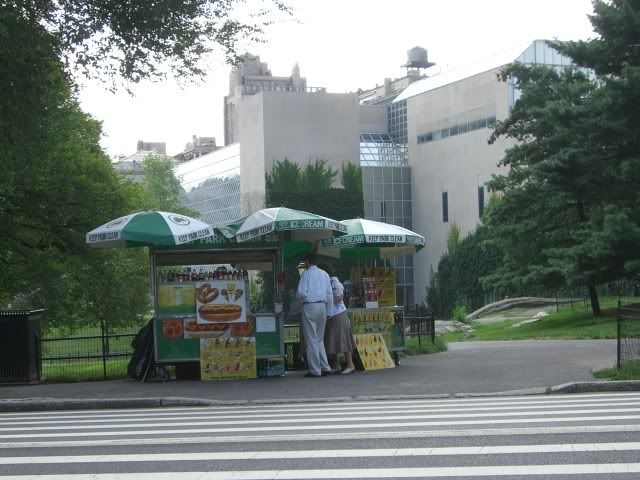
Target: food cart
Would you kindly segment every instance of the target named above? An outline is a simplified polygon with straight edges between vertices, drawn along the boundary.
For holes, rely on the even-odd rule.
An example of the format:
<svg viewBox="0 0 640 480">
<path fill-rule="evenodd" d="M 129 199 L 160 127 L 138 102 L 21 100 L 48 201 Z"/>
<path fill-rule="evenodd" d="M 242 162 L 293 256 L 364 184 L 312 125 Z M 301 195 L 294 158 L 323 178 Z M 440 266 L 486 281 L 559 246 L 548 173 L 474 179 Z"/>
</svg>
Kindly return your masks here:
<svg viewBox="0 0 640 480">
<path fill-rule="evenodd" d="M 140 212 L 116 219 L 87 233 L 87 244 L 98 247 L 148 247 L 150 252 L 151 294 L 154 317 L 154 354 L 161 378 L 167 378 L 166 366 L 200 362 L 201 379 L 236 379 L 257 377 L 257 361 L 281 359 L 285 356 L 285 331 L 283 307 L 285 278 L 285 265 L 296 265 L 305 253 L 318 248 L 318 253 L 339 258 L 356 256 L 376 260 L 414 252 L 424 245 L 424 238 L 400 227 L 357 219 L 340 222 L 313 214 L 284 208 L 272 208 L 258 211 L 229 225 L 216 228 L 186 216 L 164 212 Z M 395 271 L 374 266 L 355 270 L 354 279 L 362 305 L 350 304 L 348 309 L 356 342 L 360 339 L 363 353 L 376 356 L 382 344 L 386 357 L 383 368 L 389 368 L 390 352 L 398 362 L 399 352 L 404 350 L 404 331 L 403 308 L 395 306 Z M 259 271 L 262 280 L 269 279 L 272 289 L 268 303 L 253 309 L 249 301 L 253 283 Z M 383 231 L 375 234 L 360 231 L 363 225 Z"/>
<path fill-rule="evenodd" d="M 161 377 L 166 377 L 165 365 L 200 361 L 200 379 L 239 379 L 256 377 L 258 360 L 285 359 L 283 314 L 284 266 L 289 263 L 297 264 L 300 257 L 314 248 L 312 240 L 327 237 L 336 232 L 346 232 L 346 227 L 337 221 L 306 212 L 283 208 L 271 208 L 258 211 L 244 218 L 218 229 L 218 233 L 187 244 L 150 247 L 154 317 L 155 357 Z M 261 309 L 251 307 L 249 300 L 252 290 L 252 282 L 259 271 L 262 279 L 269 278 L 273 287 L 272 295 Z M 262 373 L 266 376 L 284 374 L 284 360 L 279 367 L 266 369 Z"/>
<path fill-rule="evenodd" d="M 277 287 L 272 304 L 262 311 L 251 311 L 249 301 L 252 281 L 255 277 L 256 272 L 262 272 L 263 278 L 268 275 L 276 286 L 282 262 L 282 251 L 277 236 L 266 236 L 255 242 L 239 243 L 217 235 L 187 245 L 150 247 L 155 343 L 155 358 L 161 376 L 167 375 L 164 366 L 187 362 L 200 362 L 202 339 L 224 339 L 217 342 L 221 348 L 233 349 L 237 346 L 233 339 L 255 339 L 250 348 L 255 348 L 255 360 L 271 360 L 284 357 L 284 333 L 282 309 L 278 301 Z M 227 378 L 255 378 L 255 371 L 245 372 L 241 371 L 228 372 Z M 239 362 L 232 363 L 231 350 L 220 365 L 226 369 L 237 366 Z"/>
</svg>

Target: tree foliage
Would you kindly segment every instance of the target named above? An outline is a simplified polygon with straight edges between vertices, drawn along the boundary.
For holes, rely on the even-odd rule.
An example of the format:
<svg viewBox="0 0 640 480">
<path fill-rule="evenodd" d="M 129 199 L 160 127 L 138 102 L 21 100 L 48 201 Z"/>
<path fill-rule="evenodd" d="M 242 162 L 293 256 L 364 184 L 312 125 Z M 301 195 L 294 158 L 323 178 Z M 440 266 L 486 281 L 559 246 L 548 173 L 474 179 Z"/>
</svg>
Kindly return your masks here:
<svg viewBox="0 0 640 480">
<path fill-rule="evenodd" d="M 579 66 L 593 69 L 595 75 L 572 69 L 561 70 L 512 64 L 502 74 L 502 78 L 512 77 L 523 94 L 508 119 L 498 124 L 491 141 L 502 135 L 516 139 L 519 143 L 507 151 L 502 164 L 510 167 L 509 174 L 492 179 L 491 188 L 503 193 L 502 199 L 487 218 L 493 228 L 495 239 L 505 250 L 505 264 L 486 280 L 497 287 L 527 284 L 548 285 L 585 285 L 588 289 L 594 314 L 600 313 L 596 289 L 597 284 L 638 275 L 640 264 L 640 124 L 637 113 L 640 106 L 640 57 L 637 44 L 640 37 L 640 3 L 633 1 L 615 0 L 610 2 L 595 1 L 592 22 L 600 38 L 585 42 L 556 42 L 554 46 L 574 59 Z"/>
<path fill-rule="evenodd" d="M 266 173 L 265 180 L 265 187 L 267 191 L 287 191 L 285 190 L 300 191 L 302 184 L 302 171 L 299 165 L 285 158 L 283 161 L 276 161 L 273 165 L 271 171 Z"/>
<path fill-rule="evenodd" d="M 442 255 L 438 265 L 437 272 L 431 274 L 427 296 L 428 304 L 434 308 L 438 318 L 449 318 L 456 307 L 464 307 L 469 313 L 484 305 L 486 289 L 480 280 L 496 270 L 502 262 L 502 253 L 496 245 L 488 241 L 491 237 L 488 226 L 480 225 L 475 231 L 457 242 L 455 246 Z"/>
<path fill-rule="evenodd" d="M 342 185 L 345 190 L 362 193 L 363 189 L 363 174 L 362 167 L 356 163 L 346 162 L 341 166 L 340 176 Z"/>
<path fill-rule="evenodd" d="M 6 9 L 0 9 L 0 63 L 4 68 L 0 69 L 0 167 L 3 187 L 0 191 L 0 263 L 2 267 L 0 278 L 0 303 L 14 308 L 46 307 L 48 324 L 71 327 L 103 320 L 117 322 L 130 321 L 148 302 L 146 288 L 147 277 L 138 275 L 140 254 L 105 252 L 87 249 L 84 241 L 85 233 L 99 224 L 129 212 L 131 206 L 126 185 L 113 171 L 110 161 L 99 146 L 101 131 L 99 123 L 81 111 L 59 64 L 55 39 L 40 27 L 34 26 Z"/>
<path fill-rule="evenodd" d="M 296 192 L 301 191 L 306 192 L 323 191 L 331 188 L 335 178 L 339 172 L 335 170 L 324 160 L 317 160 L 308 163 L 303 167 L 285 158 L 283 161 L 275 161 L 270 172 L 265 173 L 265 184 L 267 192 L 291 191 Z"/>
<path fill-rule="evenodd" d="M 191 0 L 187 1 L 157 0 L 59 0 L 54 2 L 47 0 L 9 0 L 3 4 L 31 27 L 44 26 L 60 46 L 57 57 L 63 61 L 68 74 L 78 73 L 87 78 L 96 77 L 116 83 L 116 79 L 134 83 L 163 75 L 169 70 L 177 78 L 203 77 L 206 72 L 205 56 L 213 50 L 222 50 L 232 64 L 241 59 L 240 45 L 247 41 L 261 41 L 265 26 L 273 21 L 270 11 L 274 10 L 289 14 L 290 10 L 281 0 L 269 0 L 247 8 L 242 0 Z"/>
<path fill-rule="evenodd" d="M 46 327 L 58 327 L 69 330 L 102 322 L 110 329 L 138 322 L 149 311 L 148 258 L 143 248 L 122 251 L 91 249 L 85 245 L 85 233 L 99 225 L 117 217 L 138 210 L 179 207 L 176 189 L 179 185 L 165 161 L 150 160 L 146 175 L 147 181 L 142 185 L 123 180 L 114 173 L 109 159 L 100 148 L 101 127 L 97 121 L 81 111 L 58 59 L 56 39 L 39 26 L 34 26 L 8 10 L 0 8 L 0 82 L 0 171 L 2 187 L 0 191 L 0 308 L 46 308 Z"/>
<path fill-rule="evenodd" d="M 301 190 L 308 192 L 327 190 L 331 187 L 335 178 L 338 174 L 338 171 L 334 170 L 325 160 L 316 159 L 314 162 L 310 162 L 305 165 L 302 171 L 301 184 Z"/>
<path fill-rule="evenodd" d="M 453 253 L 459 245 L 461 240 L 460 233 L 460 227 L 456 223 L 452 223 L 450 227 L 449 232 L 447 238 L 447 253 Z"/>
<path fill-rule="evenodd" d="M 183 190 L 180 181 L 175 175 L 173 162 L 171 158 L 160 154 L 148 154 L 143 161 L 143 168 L 144 176 L 143 189 L 144 193 L 141 199 L 143 209 L 150 210 L 155 210 L 179 213 L 194 217 L 200 216 L 198 212 L 192 209 L 185 208 L 183 204 L 182 197 Z"/>
</svg>

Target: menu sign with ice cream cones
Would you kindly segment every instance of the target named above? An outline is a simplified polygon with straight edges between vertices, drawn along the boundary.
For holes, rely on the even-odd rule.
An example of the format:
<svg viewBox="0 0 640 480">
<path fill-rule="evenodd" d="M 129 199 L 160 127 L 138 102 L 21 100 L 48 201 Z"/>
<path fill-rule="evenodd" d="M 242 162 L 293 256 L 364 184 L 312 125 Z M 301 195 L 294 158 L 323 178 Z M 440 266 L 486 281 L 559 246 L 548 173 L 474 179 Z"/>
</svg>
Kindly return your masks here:
<svg viewBox="0 0 640 480">
<path fill-rule="evenodd" d="M 206 324 L 219 323 L 223 324 L 234 323 L 245 323 L 247 318 L 247 299 L 246 286 L 244 281 L 230 280 L 212 280 L 205 282 L 197 282 L 195 291 L 197 312 L 197 324 Z"/>
<path fill-rule="evenodd" d="M 365 370 L 373 370 L 394 368 L 395 365 L 388 351 L 384 337 L 380 334 L 355 334 L 356 347 Z"/>
</svg>

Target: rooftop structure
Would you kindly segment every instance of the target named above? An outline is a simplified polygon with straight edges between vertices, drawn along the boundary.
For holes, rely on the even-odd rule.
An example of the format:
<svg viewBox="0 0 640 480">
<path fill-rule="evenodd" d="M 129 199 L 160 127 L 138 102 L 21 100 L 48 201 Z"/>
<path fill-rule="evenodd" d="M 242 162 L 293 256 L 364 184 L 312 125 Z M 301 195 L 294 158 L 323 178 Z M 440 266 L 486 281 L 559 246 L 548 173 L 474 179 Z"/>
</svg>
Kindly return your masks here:
<svg viewBox="0 0 640 480">
<path fill-rule="evenodd" d="M 225 146 L 239 141 L 239 132 L 237 106 L 243 99 L 261 92 L 288 92 L 309 93 L 326 92 L 325 88 L 308 88 L 306 78 L 301 77 L 299 64 L 295 63 L 290 76 L 273 76 L 266 62 L 261 62 L 259 56 L 247 55 L 241 65 L 233 68 L 230 74 L 229 92 L 224 101 L 224 116 Z"/>
<path fill-rule="evenodd" d="M 199 137 L 193 134 L 191 142 L 186 143 L 184 151 L 172 156 L 177 163 L 181 163 L 201 156 L 221 148 L 216 145 L 215 137 Z"/>
</svg>

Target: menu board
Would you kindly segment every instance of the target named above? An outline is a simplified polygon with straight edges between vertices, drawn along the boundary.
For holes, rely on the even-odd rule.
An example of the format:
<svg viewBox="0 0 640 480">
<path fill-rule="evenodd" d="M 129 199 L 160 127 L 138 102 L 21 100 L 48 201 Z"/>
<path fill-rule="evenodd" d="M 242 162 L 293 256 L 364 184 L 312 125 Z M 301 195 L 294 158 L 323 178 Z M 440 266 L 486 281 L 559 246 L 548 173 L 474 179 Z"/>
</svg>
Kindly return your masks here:
<svg viewBox="0 0 640 480">
<path fill-rule="evenodd" d="M 222 324 L 237 323 L 245 323 L 247 320 L 247 296 L 245 282 L 233 280 L 213 280 L 205 282 L 197 282 L 195 291 L 197 312 L 197 324 L 211 324 L 218 323 Z"/>
<path fill-rule="evenodd" d="M 255 337 L 231 337 L 229 338 L 213 338 L 200 340 L 200 352 L 201 380 L 224 380 L 257 378 L 256 345 Z"/>
<path fill-rule="evenodd" d="M 196 290 L 195 285 L 187 283 L 169 283 L 159 285 L 157 289 L 157 293 L 158 313 L 165 315 L 194 315 L 196 311 Z"/>
<path fill-rule="evenodd" d="M 378 334 L 355 334 L 356 347 L 363 366 L 365 370 L 374 370 L 394 368 L 395 365 L 388 351 L 384 337 Z"/>
<path fill-rule="evenodd" d="M 385 340 L 386 345 L 393 346 L 394 311 L 390 311 L 374 309 L 369 311 L 366 310 L 350 313 L 350 317 L 352 326 L 352 332 L 355 334 L 367 334 L 371 333 L 380 334 Z"/>
<path fill-rule="evenodd" d="M 378 292 L 378 303 L 380 307 L 393 306 L 396 304 L 396 270 L 393 268 L 374 268 L 374 277 L 376 280 L 376 284 Z"/>
</svg>

